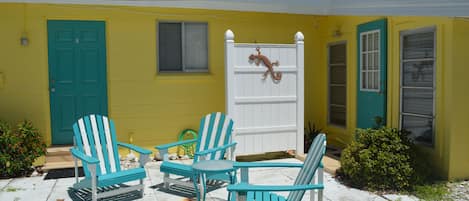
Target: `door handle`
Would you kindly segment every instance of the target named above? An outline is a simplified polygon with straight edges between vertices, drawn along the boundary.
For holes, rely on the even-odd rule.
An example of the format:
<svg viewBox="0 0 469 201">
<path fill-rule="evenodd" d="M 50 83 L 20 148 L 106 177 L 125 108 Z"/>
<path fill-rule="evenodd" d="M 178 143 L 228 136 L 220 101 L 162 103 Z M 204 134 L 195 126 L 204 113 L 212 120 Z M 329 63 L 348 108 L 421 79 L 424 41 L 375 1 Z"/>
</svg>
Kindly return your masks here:
<svg viewBox="0 0 469 201">
<path fill-rule="evenodd" d="M 55 79 L 51 79 L 50 82 L 50 92 L 55 92 L 55 86 L 54 88 L 55 83 Z"/>
</svg>

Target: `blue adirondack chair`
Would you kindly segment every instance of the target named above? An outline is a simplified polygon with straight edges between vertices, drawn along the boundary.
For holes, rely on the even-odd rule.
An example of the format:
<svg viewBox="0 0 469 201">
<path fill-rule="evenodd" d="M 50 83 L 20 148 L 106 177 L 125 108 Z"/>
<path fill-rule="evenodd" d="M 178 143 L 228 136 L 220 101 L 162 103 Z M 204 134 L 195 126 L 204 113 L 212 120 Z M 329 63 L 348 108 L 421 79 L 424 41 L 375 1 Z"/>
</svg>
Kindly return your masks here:
<svg viewBox="0 0 469 201">
<path fill-rule="evenodd" d="M 75 147 L 70 150 L 75 159 L 75 173 L 76 183 L 72 186 L 75 189 L 91 188 L 91 196 L 93 201 L 95 201 L 99 198 L 107 197 L 139 190 L 142 197 L 144 187 L 143 180 L 146 176 L 144 165 L 148 161 L 151 151 L 143 149 L 133 145 L 119 142 L 117 142 L 115 129 L 113 121 L 106 116 L 94 115 L 92 114 L 79 119 L 73 126 Z M 121 169 L 117 146 L 121 146 L 138 152 L 140 155 L 139 161 L 140 167 L 126 170 Z M 82 161 L 85 178 L 79 181 L 78 177 L 77 158 Z M 122 186 L 119 184 L 140 179 L 140 184 L 132 186 Z"/>
<path fill-rule="evenodd" d="M 233 159 L 233 154 L 236 143 L 231 141 L 231 136 L 233 128 L 233 120 L 219 112 L 208 114 L 201 119 L 198 136 L 196 139 L 181 141 L 164 145 L 160 145 L 155 147 L 159 152 L 163 159 L 163 161 L 160 167 L 160 171 L 164 173 L 164 187 L 168 189 L 171 184 L 177 184 L 191 188 L 195 188 L 193 182 L 188 180 L 194 175 L 191 165 L 182 164 L 173 162 L 168 159 L 168 149 L 176 146 L 193 143 L 196 143 L 196 146 L 193 161 L 194 163 L 200 160 L 216 160 Z M 230 178 L 224 175 L 207 175 L 208 179 L 214 179 L 229 181 Z M 171 175 L 179 175 L 179 178 L 172 178 Z"/>
<path fill-rule="evenodd" d="M 306 158 L 303 164 L 285 163 L 274 163 L 252 162 L 235 163 L 235 167 L 240 168 L 241 170 L 241 182 L 227 187 L 228 191 L 232 192 L 236 192 L 236 196 L 241 200 L 256 201 L 300 201 L 303 197 L 306 190 L 311 190 L 311 200 L 314 200 L 315 190 L 318 190 L 318 200 L 322 200 L 323 196 L 323 175 L 321 161 L 326 149 L 326 138 L 324 134 L 319 134 L 313 141 Z M 301 168 L 293 185 L 257 185 L 249 184 L 248 173 L 248 168 L 264 168 L 267 167 L 292 167 Z M 284 197 L 274 193 L 272 193 L 278 191 L 290 191 L 288 197 Z M 318 179 L 317 184 L 314 180 L 315 171 L 318 171 Z"/>
</svg>

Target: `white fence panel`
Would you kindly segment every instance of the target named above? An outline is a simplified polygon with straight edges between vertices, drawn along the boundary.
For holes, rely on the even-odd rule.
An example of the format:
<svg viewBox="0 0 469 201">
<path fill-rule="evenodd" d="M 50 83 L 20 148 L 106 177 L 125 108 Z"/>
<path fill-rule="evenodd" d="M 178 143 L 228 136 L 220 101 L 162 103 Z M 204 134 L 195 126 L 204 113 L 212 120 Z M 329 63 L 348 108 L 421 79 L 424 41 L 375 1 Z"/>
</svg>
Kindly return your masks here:
<svg viewBox="0 0 469 201">
<path fill-rule="evenodd" d="M 225 43 L 226 101 L 227 112 L 234 120 L 235 124 L 234 141 L 238 142 L 235 155 L 242 155 L 293 149 L 299 153 L 303 153 L 304 99 L 304 70 L 304 49 L 303 36 L 299 31 L 295 36 L 295 44 L 234 44 L 234 35 L 229 29 L 225 35 L 226 43 Z M 279 65 L 273 67 L 274 71 L 282 73 L 281 80 L 275 81 L 269 72 L 265 80 L 263 76 L 267 69 L 263 62 L 258 65 L 248 58 L 252 54 L 257 55 L 257 49 L 272 62 L 278 61 Z"/>
</svg>

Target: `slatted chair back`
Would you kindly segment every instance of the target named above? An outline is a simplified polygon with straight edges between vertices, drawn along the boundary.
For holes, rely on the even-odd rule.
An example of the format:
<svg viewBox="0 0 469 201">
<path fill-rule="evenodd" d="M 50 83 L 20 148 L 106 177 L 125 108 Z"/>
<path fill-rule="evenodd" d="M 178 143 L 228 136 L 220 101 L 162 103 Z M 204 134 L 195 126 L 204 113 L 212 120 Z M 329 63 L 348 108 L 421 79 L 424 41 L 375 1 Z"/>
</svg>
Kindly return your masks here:
<svg viewBox="0 0 469 201">
<path fill-rule="evenodd" d="M 310 184 L 316 171 L 317 170 L 324 155 L 326 150 L 326 135 L 321 133 L 314 139 L 308 152 L 303 166 L 299 172 L 297 177 L 294 183 L 296 185 L 303 185 Z M 306 191 L 293 191 L 289 193 L 287 200 L 290 201 L 300 201 Z"/>
<path fill-rule="evenodd" d="M 76 145 L 80 151 L 99 160 L 99 163 L 96 168 L 97 176 L 121 171 L 119 158 L 118 157 L 117 141 L 114 123 L 108 117 L 99 115 L 92 114 L 80 118 L 73 126 L 74 136 Z M 86 177 L 90 177 L 91 175 L 87 165 L 83 165 L 84 172 Z"/>
<path fill-rule="evenodd" d="M 230 143 L 231 141 L 231 136 L 233 128 L 233 120 L 220 112 L 212 113 L 207 115 L 201 119 L 199 130 L 199 136 L 198 141 L 196 147 L 196 152 L 198 152 L 214 148 L 217 148 Z M 216 160 L 221 160 L 224 158 L 225 152 L 224 150 L 205 155 L 205 159 Z M 194 157 L 194 163 L 202 159 L 198 157 Z"/>
</svg>

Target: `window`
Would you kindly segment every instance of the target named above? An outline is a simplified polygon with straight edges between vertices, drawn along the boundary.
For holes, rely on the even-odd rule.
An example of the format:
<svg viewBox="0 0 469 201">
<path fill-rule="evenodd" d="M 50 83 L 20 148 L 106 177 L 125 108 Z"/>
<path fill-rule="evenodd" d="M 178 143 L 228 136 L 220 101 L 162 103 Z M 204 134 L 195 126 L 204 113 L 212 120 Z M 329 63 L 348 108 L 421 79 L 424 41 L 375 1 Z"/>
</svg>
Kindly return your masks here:
<svg viewBox="0 0 469 201">
<path fill-rule="evenodd" d="M 380 45 L 379 41 L 380 37 L 380 30 L 374 30 L 372 31 L 364 32 L 360 34 L 360 44 L 361 42 L 360 51 L 360 76 L 361 74 L 360 83 L 360 91 L 379 91 L 380 89 Z"/>
<path fill-rule="evenodd" d="M 435 114 L 434 110 L 435 100 L 435 32 L 434 28 L 427 28 L 411 31 L 401 32 L 401 87 L 400 124 L 401 128 L 411 132 L 411 136 L 416 142 L 432 146 L 434 143 L 434 126 Z"/>
<path fill-rule="evenodd" d="M 329 75 L 328 79 L 329 85 L 329 111 L 328 120 L 330 124 L 341 126 L 346 126 L 346 43 L 336 43 L 329 45 L 328 56 L 329 54 L 328 63 Z"/>
<path fill-rule="evenodd" d="M 208 44 L 207 23 L 169 22 L 160 22 L 158 25 L 158 72 L 208 72 Z"/>
</svg>

